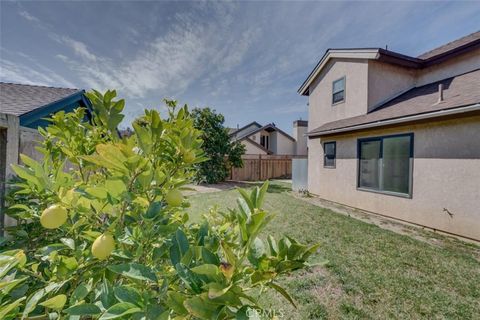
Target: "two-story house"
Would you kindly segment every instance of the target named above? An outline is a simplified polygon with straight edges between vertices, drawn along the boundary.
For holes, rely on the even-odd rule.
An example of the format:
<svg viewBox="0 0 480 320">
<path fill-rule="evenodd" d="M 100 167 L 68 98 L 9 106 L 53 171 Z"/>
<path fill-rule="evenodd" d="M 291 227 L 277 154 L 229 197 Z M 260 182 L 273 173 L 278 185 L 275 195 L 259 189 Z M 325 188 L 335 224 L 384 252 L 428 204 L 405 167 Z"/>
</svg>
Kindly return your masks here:
<svg viewBox="0 0 480 320">
<path fill-rule="evenodd" d="M 408 56 L 379 48 L 353 49 L 329 49 L 299 89 L 299 93 L 309 97 L 308 151 L 308 190 L 324 199 L 471 239 L 480 240 L 480 31 L 415 57 Z"/>
<path fill-rule="evenodd" d="M 252 122 L 240 128 L 230 130 L 230 137 L 232 140 L 239 141 L 244 145 L 246 150 L 245 154 L 250 155 L 296 155 L 303 156 L 307 155 L 307 139 L 306 135 L 308 122 L 303 120 L 297 120 L 293 122 L 293 135 L 290 135 L 279 128 L 273 123 L 261 126 L 258 122 Z"/>
</svg>

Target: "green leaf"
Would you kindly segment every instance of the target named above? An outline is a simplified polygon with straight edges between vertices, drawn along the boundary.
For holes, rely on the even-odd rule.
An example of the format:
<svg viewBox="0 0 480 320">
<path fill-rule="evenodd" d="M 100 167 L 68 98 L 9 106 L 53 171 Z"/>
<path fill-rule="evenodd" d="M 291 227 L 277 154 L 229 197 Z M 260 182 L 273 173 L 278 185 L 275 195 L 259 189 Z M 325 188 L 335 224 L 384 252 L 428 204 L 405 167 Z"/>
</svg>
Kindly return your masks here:
<svg viewBox="0 0 480 320">
<path fill-rule="evenodd" d="M 266 271 L 255 271 L 251 276 L 251 281 L 253 285 L 254 285 L 260 282 L 264 282 L 270 280 L 272 280 L 277 274 L 276 272 Z"/>
<path fill-rule="evenodd" d="M 294 301 L 285 289 L 278 285 L 272 282 L 271 282 L 267 284 L 267 285 L 274 289 L 287 299 L 296 309 L 297 307 Z"/>
<path fill-rule="evenodd" d="M 0 290 L 2 294 L 6 295 L 13 289 L 18 285 L 27 279 L 28 279 L 28 277 L 24 277 L 24 278 L 15 279 L 10 281 L 5 281 L 0 283 Z"/>
<path fill-rule="evenodd" d="M 88 294 L 90 290 L 89 291 L 88 287 L 83 284 L 80 284 L 73 292 L 70 298 L 70 303 L 73 304 L 84 299 Z"/>
<path fill-rule="evenodd" d="M 184 301 L 186 300 L 186 296 L 178 292 L 170 291 L 169 291 L 167 295 L 168 295 L 167 304 L 170 308 L 180 315 L 184 315 L 188 313 L 188 312 L 184 305 Z"/>
<path fill-rule="evenodd" d="M 270 253 L 270 255 L 275 256 L 277 256 L 279 251 L 279 249 L 276 241 L 273 236 L 269 235 L 267 239 L 269 247 Z"/>
<path fill-rule="evenodd" d="M 37 291 L 27 300 L 23 314 L 22 319 L 27 317 L 29 313 L 31 313 L 36 307 L 39 301 L 47 294 L 45 289 L 41 289 Z"/>
<path fill-rule="evenodd" d="M 191 298 L 184 301 L 184 305 L 190 314 L 201 319 L 211 319 L 216 307 L 215 305 L 209 303 L 201 298 L 197 296 L 192 298 Z"/>
<path fill-rule="evenodd" d="M 261 320 L 260 316 L 260 312 L 257 311 L 256 308 L 246 305 L 239 309 L 236 314 L 236 320 Z"/>
<path fill-rule="evenodd" d="M 70 248 L 70 249 L 75 250 L 75 244 L 73 239 L 69 238 L 61 238 L 60 241 L 65 245 Z"/>
<path fill-rule="evenodd" d="M 100 314 L 101 312 L 100 308 L 93 304 L 83 304 L 81 305 L 73 306 L 63 311 L 66 313 L 70 315 L 71 316 L 80 316 L 93 315 Z"/>
<path fill-rule="evenodd" d="M 221 242 L 221 246 L 223 250 L 228 263 L 235 267 L 237 263 L 237 260 L 235 255 L 230 247 L 223 241 Z"/>
<path fill-rule="evenodd" d="M 255 209 L 254 205 L 251 200 L 251 195 L 249 195 L 245 189 L 239 188 L 238 187 L 238 191 L 241 195 L 243 197 L 239 199 L 241 203 L 242 203 L 243 210 L 244 210 L 247 212 L 253 213 L 254 209 Z M 245 203 L 248 207 L 248 212 L 243 204 L 243 201 L 245 202 Z M 242 198 L 244 200 L 242 201 L 241 202 Z"/>
<path fill-rule="evenodd" d="M 22 297 L 18 299 L 11 303 L 0 307 L 0 319 L 5 319 L 8 314 L 16 308 L 27 298 L 24 297 Z"/>
<path fill-rule="evenodd" d="M 21 178 L 31 183 L 36 186 L 36 187 L 41 188 L 42 184 L 38 178 L 34 175 L 32 171 L 18 165 L 11 165 L 12 168 L 15 173 Z"/>
<path fill-rule="evenodd" d="M 262 257 L 266 256 L 266 252 L 264 243 L 263 242 L 260 238 L 256 238 L 251 245 L 249 249 L 248 255 L 248 259 L 254 266 L 258 266 L 259 263 Z"/>
<path fill-rule="evenodd" d="M 109 179 L 105 181 L 105 188 L 109 194 L 115 198 L 117 198 L 121 196 L 127 189 L 127 188 L 124 182 L 120 179 Z"/>
<path fill-rule="evenodd" d="M 219 269 L 216 265 L 210 264 L 204 264 L 195 267 L 191 269 L 191 271 L 197 274 L 203 275 L 207 277 L 209 280 L 214 281 L 219 281 L 222 279 L 221 274 Z"/>
<path fill-rule="evenodd" d="M 208 292 L 208 296 L 210 299 L 214 299 L 219 297 L 225 294 L 231 288 L 233 284 L 229 284 L 231 285 L 225 287 L 225 286 L 219 283 L 213 282 L 208 285 L 209 289 Z"/>
<path fill-rule="evenodd" d="M 154 218 L 162 212 L 163 204 L 163 203 L 159 201 L 156 201 L 151 203 L 144 216 L 148 219 L 152 219 Z"/>
<path fill-rule="evenodd" d="M 301 259 L 302 261 L 306 261 L 309 257 L 317 251 L 320 246 L 320 243 L 318 243 L 311 246 L 304 251 L 302 256 Z"/>
<path fill-rule="evenodd" d="M 175 234 L 172 238 L 172 245 L 170 248 L 170 258 L 173 266 L 175 266 L 179 263 L 180 263 L 183 256 L 187 251 L 189 249 L 189 245 L 188 240 L 184 232 L 180 229 L 178 229 Z"/>
<path fill-rule="evenodd" d="M 108 269 L 113 272 L 133 279 L 149 281 L 153 282 L 157 282 L 157 278 L 153 270 L 146 266 L 141 264 L 133 263 L 129 263 L 127 264 L 123 264 L 108 266 Z"/>
<path fill-rule="evenodd" d="M 201 253 L 202 258 L 205 263 L 210 264 L 219 265 L 220 261 L 219 261 L 218 257 L 209 250 L 202 246 Z"/>
<path fill-rule="evenodd" d="M 61 310 L 65 304 L 67 300 L 67 296 L 63 294 L 60 294 L 45 301 L 39 304 L 47 308 L 53 309 L 56 310 Z"/>
<path fill-rule="evenodd" d="M 263 206 L 263 202 L 264 198 L 269 186 L 269 181 L 267 180 L 262 186 L 261 188 L 256 187 L 256 194 L 257 192 L 256 201 L 256 208 L 260 208 Z"/>
<path fill-rule="evenodd" d="M 125 286 L 121 286 L 117 287 L 114 287 L 114 293 L 116 298 L 121 302 L 125 302 L 134 304 L 138 306 L 141 305 L 142 298 L 139 292 L 135 289 L 131 287 Z"/>
<path fill-rule="evenodd" d="M 121 302 L 121 303 L 116 304 L 111 307 L 106 311 L 102 315 L 99 319 L 100 320 L 116 319 L 130 314 L 141 312 L 142 310 L 135 305 L 130 303 L 125 302 Z"/>
<path fill-rule="evenodd" d="M 287 272 L 302 268 L 306 265 L 305 264 L 303 261 L 289 260 L 285 260 L 287 261 L 280 261 L 276 267 L 276 271 L 279 273 Z"/>
</svg>

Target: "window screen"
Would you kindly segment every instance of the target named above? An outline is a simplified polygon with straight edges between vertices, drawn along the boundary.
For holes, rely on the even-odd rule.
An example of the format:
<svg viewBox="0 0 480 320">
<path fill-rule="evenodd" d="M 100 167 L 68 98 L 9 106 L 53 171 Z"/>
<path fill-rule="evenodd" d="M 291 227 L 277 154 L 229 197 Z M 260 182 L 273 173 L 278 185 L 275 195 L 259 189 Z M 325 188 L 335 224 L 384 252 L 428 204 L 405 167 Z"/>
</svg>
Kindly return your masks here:
<svg viewBox="0 0 480 320">
<path fill-rule="evenodd" d="M 328 142 L 324 143 L 324 167 L 335 167 L 336 155 L 336 142 Z"/>
<path fill-rule="evenodd" d="M 345 77 L 342 78 L 337 80 L 333 82 L 332 101 L 333 104 L 341 102 L 345 100 Z"/>
</svg>

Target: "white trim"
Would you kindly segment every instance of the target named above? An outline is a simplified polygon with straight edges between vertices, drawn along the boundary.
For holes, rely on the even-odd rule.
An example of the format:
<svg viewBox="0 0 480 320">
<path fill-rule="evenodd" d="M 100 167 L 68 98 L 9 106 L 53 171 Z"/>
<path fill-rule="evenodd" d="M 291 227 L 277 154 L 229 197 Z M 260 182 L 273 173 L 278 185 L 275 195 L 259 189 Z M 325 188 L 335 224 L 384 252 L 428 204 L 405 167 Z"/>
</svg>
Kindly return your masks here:
<svg viewBox="0 0 480 320">
<path fill-rule="evenodd" d="M 399 124 L 407 122 L 433 118 L 443 116 L 451 115 L 460 114 L 473 111 L 480 111 L 480 103 L 472 105 L 463 107 L 436 111 L 423 114 L 414 115 L 410 116 L 406 116 L 401 118 L 382 120 L 371 123 L 364 124 L 351 126 L 343 128 L 329 130 L 307 134 L 308 137 L 314 137 L 323 135 L 339 133 L 355 131 L 366 129 L 379 127 L 388 125 Z"/>
<path fill-rule="evenodd" d="M 309 76 L 299 89 L 298 92 L 302 95 L 304 95 L 306 91 L 311 84 L 325 66 L 330 60 L 335 58 L 354 59 L 378 59 L 379 55 L 379 49 L 329 49 L 325 54 Z"/>
</svg>

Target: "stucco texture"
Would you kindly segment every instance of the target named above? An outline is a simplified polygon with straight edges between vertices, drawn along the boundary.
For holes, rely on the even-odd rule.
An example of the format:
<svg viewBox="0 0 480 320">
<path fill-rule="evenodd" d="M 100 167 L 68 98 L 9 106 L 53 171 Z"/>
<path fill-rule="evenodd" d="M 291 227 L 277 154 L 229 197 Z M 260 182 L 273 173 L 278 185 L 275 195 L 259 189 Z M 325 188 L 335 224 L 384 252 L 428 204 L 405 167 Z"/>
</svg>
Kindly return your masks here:
<svg viewBox="0 0 480 320">
<path fill-rule="evenodd" d="M 411 125 L 399 126 L 394 128 L 365 131 L 360 133 L 331 136 L 309 140 L 309 167 L 308 188 L 310 192 L 328 200 L 446 232 L 466 237 L 480 241 L 480 115 L 474 114 L 467 117 Z M 412 198 L 407 198 L 365 191 L 357 190 L 357 138 L 373 137 L 401 133 L 414 133 L 414 144 Z M 323 168 L 323 153 L 322 142 L 336 141 L 337 152 L 336 157 L 336 169 Z"/>
</svg>

